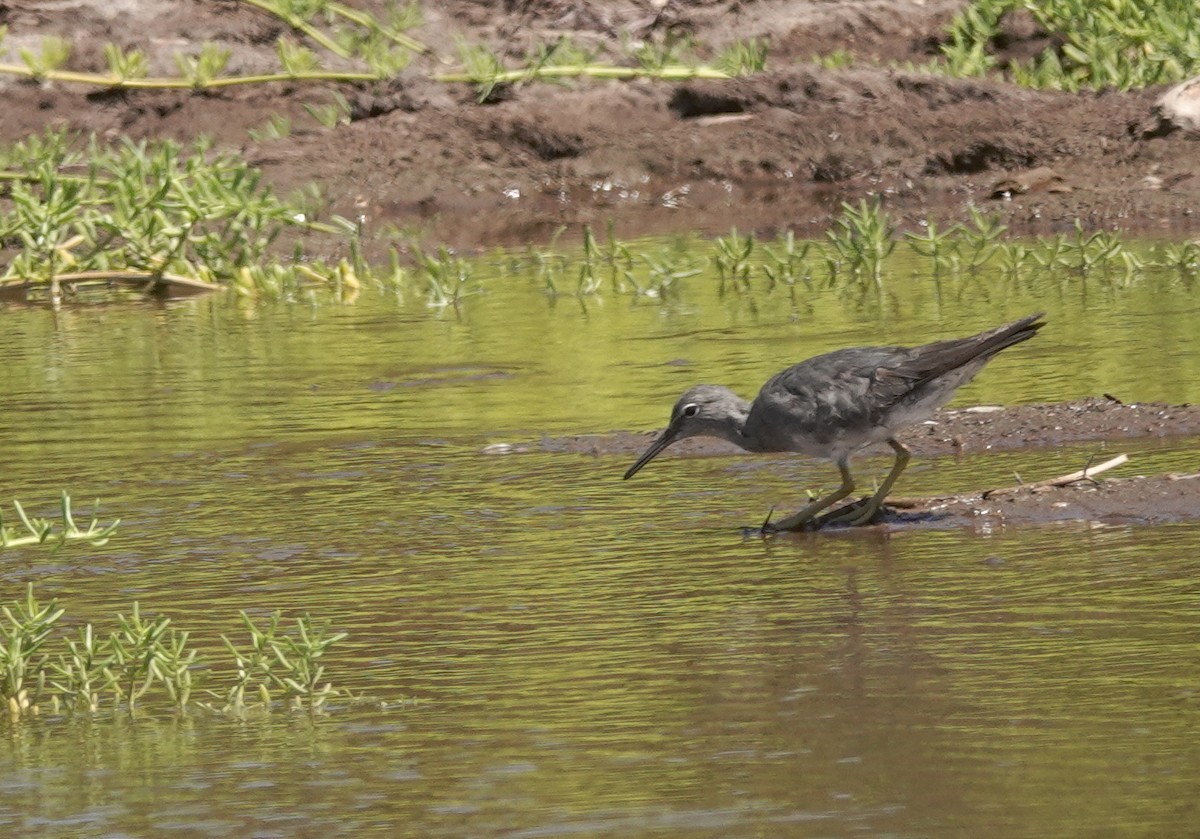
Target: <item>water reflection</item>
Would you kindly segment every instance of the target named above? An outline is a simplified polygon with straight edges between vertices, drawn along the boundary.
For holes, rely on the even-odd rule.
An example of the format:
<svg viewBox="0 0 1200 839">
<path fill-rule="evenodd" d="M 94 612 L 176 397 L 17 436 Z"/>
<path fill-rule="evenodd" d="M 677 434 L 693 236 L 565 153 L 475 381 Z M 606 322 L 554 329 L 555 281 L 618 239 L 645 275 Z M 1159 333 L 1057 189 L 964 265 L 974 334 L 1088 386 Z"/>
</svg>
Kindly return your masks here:
<svg viewBox="0 0 1200 839">
<path fill-rule="evenodd" d="M 30 580 L 44 597 L 60 596 L 72 622 L 107 622 L 137 598 L 146 612 L 168 612 L 223 673 L 221 634 L 239 635 L 238 609 L 324 615 L 351 635 L 328 662 L 335 682 L 378 699 L 416 698 L 417 706 L 384 710 L 362 703 L 314 720 L 283 716 L 240 722 L 213 717 L 30 721 L 6 726 L 0 774 L 0 822 L 32 836 L 160 833 L 229 836 L 389 831 L 411 836 L 523 836 L 1094 835 L 1108 831 L 1181 835 L 1200 774 L 1196 650 L 1200 524 L 1111 528 L 1081 523 L 982 534 L 927 528 L 762 541 L 741 539 L 736 529 L 836 478 L 828 464 L 796 458 L 664 459 L 651 482 L 622 484 L 625 457 L 560 453 L 479 456 L 485 442 L 657 426 L 680 385 L 708 379 L 751 389 L 781 365 L 836 346 L 961 334 L 1045 306 L 1052 326 L 1018 360 L 997 359 L 959 402 L 1053 400 L 1110 390 L 1131 399 L 1197 400 L 1198 349 L 1182 338 L 1188 307 L 1147 292 L 1096 300 L 1014 288 L 997 300 L 964 288 L 958 301 L 895 280 L 895 294 L 872 309 L 819 293 L 798 307 L 765 297 L 754 310 L 700 294 L 673 306 L 546 307 L 535 288 L 499 285 L 459 320 L 439 320 L 406 304 L 365 297 L 352 309 L 277 307 L 247 312 L 213 300 L 167 308 L 73 312 L 3 311 L 6 491 L 48 514 L 61 487 L 125 523 L 105 549 L 5 552 L 0 577 L 11 598 Z M 903 479 L 909 493 L 1010 482 L 1012 471 L 1070 472 L 1091 448 L 917 461 Z M 1190 463 L 1191 443 L 1136 446 L 1139 469 L 1164 472 Z M 1128 365 L 1133 353 L 1153 353 L 1158 365 Z"/>
</svg>

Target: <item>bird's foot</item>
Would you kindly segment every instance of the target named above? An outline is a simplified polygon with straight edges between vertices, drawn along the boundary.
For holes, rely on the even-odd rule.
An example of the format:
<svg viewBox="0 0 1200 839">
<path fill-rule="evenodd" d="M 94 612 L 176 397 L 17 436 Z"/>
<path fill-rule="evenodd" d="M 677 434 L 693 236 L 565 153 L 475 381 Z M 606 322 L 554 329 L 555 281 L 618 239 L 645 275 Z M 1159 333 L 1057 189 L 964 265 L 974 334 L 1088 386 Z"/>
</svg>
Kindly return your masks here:
<svg viewBox="0 0 1200 839">
<path fill-rule="evenodd" d="M 757 536 L 765 539 L 769 536 L 779 531 L 779 528 L 771 523 L 771 518 L 774 512 L 774 505 L 769 510 L 761 526 L 757 527 L 746 527 L 742 528 L 743 536 L 749 538 Z"/>
<path fill-rule="evenodd" d="M 808 514 L 804 511 L 774 523 L 770 520 L 775 508 L 771 509 L 761 526 L 743 528 L 743 533 L 747 538 L 756 536 L 763 538 L 782 532 L 798 532 L 819 530 L 829 525 L 850 526 L 860 526 L 872 523 L 888 511 L 879 499 L 867 497 L 846 505 L 823 515 Z"/>
<path fill-rule="evenodd" d="M 820 525 L 836 524 L 853 527 L 871 524 L 887 511 L 883 504 L 872 498 L 860 500 L 830 513 L 821 519 Z"/>
<path fill-rule="evenodd" d="M 762 538 L 766 538 L 777 533 L 801 531 L 817 528 L 817 522 L 814 516 L 805 517 L 793 516 L 782 520 L 777 523 L 772 523 L 771 518 L 774 511 L 774 506 L 769 511 L 761 526 L 757 527 L 743 527 L 743 534 L 747 537 L 757 536 Z"/>
</svg>

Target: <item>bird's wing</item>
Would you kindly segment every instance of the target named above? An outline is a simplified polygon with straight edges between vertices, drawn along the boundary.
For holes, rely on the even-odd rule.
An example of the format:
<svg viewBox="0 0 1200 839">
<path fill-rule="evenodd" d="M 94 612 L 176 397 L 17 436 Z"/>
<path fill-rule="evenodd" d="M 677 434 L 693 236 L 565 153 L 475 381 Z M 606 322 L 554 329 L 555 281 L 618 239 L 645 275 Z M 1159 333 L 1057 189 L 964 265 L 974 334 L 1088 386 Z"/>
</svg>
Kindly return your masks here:
<svg viewBox="0 0 1200 839">
<path fill-rule="evenodd" d="M 1043 324 L 1039 321 L 1041 313 L 964 338 L 944 340 L 909 349 L 897 347 L 871 349 L 880 354 L 881 362 L 871 375 L 870 392 L 876 405 L 883 410 L 934 380 L 956 371 L 962 371 L 952 388 L 967 382 L 995 355 L 1004 349 L 1032 337 Z"/>
<path fill-rule="evenodd" d="M 914 348 L 894 347 L 869 347 L 840 350 L 808 360 L 785 370 L 765 385 L 758 401 L 775 408 L 774 414 L 787 417 L 789 423 L 815 433 L 821 428 L 866 426 L 875 424 L 896 405 L 933 381 L 978 359 L 982 367 L 984 353 L 969 339 L 955 339 Z"/>
<path fill-rule="evenodd" d="M 876 381 L 879 367 L 899 361 L 894 348 L 861 348 L 840 350 L 807 360 L 784 370 L 766 383 L 751 409 L 751 414 L 759 413 L 762 419 L 770 419 L 801 431 L 819 436 L 825 429 L 857 425 L 870 419 L 871 400 L 866 398 Z"/>
<path fill-rule="evenodd" d="M 875 407 L 877 412 L 881 413 L 917 388 L 922 383 L 931 379 L 928 370 L 901 363 L 894 366 L 879 366 L 871 373 L 868 387 L 869 403 Z"/>
</svg>

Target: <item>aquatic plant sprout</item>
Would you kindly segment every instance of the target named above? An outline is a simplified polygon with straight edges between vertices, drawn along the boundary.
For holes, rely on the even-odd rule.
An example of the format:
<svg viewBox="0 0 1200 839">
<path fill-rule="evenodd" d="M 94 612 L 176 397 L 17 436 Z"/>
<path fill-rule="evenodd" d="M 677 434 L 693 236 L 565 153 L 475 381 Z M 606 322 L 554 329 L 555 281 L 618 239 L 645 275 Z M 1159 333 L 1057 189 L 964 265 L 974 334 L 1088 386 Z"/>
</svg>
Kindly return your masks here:
<svg viewBox="0 0 1200 839">
<path fill-rule="evenodd" d="M 252 713 L 268 714 L 277 707 L 312 714 L 323 711 L 331 698 L 354 698 L 327 679 L 323 658 L 333 645 L 348 637 L 345 632 L 331 632 L 329 623 L 304 615 L 296 620 L 294 630 L 281 629 L 282 614 L 277 611 L 260 627 L 243 611 L 240 619 L 250 632 L 250 647 L 242 650 L 222 635 L 225 646 L 232 655 L 235 672 L 232 684 L 223 691 L 208 689 L 206 693 L 222 702 L 195 702 L 193 695 L 198 680 L 212 681 L 221 678 L 190 644 L 190 633 L 176 629 L 167 615 L 146 615 L 135 601 L 130 612 L 116 615 L 116 628 L 105 635 L 89 623 L 78 629 L 74 637 L 55 637 L 65 611 L 54 598 L 48 603 L 39 602 L 30 583 L 23 599 L 0 607 L 0 698 L 8 708 L 10 722 L 45 712 L 93 715 L 105 710 L 135 716 L 141 708 L 153 712 L 165 708 L 181 715 L 195 709 L 239 717 Z M 48 645 L 58 641 L 60 651 L 52 656 Z"/>
<path fill-rule="evenodd" d="M 74 519 L 70 496 L 63 490 L 60 503 L 61 525 L 56 531 L 54 521 L 29 515 L 19 501 L 14 500 L 13 504 L 25 532 L 4 525 L 2 513 L 0 516 L 0 549 L 33 545 L 50 544 L 57 549 L 69 541 L 83 541 L 97 547 L 105 545 L 119 526 L 120 520 L 115 520 L 107 525 L 101 525 L 94 515 L 86 528 L 79 528 Z"/>
<path fill-rule="evenodd" d="M 24 600 L 2 607 L 3 621 L 0 621 L 0 698 L 6 702 L 11 717 L 18 717 L 36 707 L 46 683 L 46 664 L 49 656 L 41 650 L 64 613 L 55 600 L 43 606 L 34 597 L 31 583 Z"/>
</svg>

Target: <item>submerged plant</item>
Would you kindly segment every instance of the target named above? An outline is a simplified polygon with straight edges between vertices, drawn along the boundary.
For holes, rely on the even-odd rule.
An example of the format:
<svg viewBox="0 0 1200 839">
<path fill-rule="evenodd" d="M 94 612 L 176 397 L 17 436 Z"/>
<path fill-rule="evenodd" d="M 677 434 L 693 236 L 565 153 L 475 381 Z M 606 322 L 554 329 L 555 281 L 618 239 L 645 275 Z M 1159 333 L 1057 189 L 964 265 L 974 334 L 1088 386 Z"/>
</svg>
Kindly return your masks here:
<svg viewBox="0 0 1200 839">
<path fill-rule="evenodd" d="M 703 262 L 699 262 L 684 254 L 673 253 L 669 250 L 656 254 L 642 254 L 641 257 L 647 266 L 649 273 L 649 282 L 645 285 L 638 284 L 630 272 L 629 278 L 636 295 L 661 299 L 669 296 L 679 281 L 700 274 L 704 267 Z"/>
<path fill-rule="evenodd" d="M 718 237 L 715 241 L 716 252 L 715 261 L 720 283 L 719 290 L 723 295 L 727 281 L 738 291 L 748 291 L 750 287 L 751 259 L 754 249 L 755 241 L 753 236 L 741 236 L 735 227 L 728 236 Z"/>
<path fill-rule="evenodd" d="M 945 270 L 957 267 L 957 251 L 955 243 L 962 230 L 959 225 L 954 225 L 940 232 L 935 221 L 930 219 L 922 224 L 925 229 L 924 235 L 905 233 L 905 238 L 914 252 L 929 259 L 933 265 L 933 274 L 936 279 Z"/>
<path fill-rule="evenodd" d="M 1200 269 L 1200 242 L 1194 241 L 1190 241 L 1180 244 L 1166 246 L 1163 250 L 1163 262 L 1164 266 L 1188 278 L 1194 276 Z"/>
<path fill-rule="evenodd" d="M 68 654 L 59 654 L 57 661 L 48 665 L 57 678 L 51 678 L 51 686 L 59 692 L 60 700 L 68 711 L 76 712 L 93 713 L 99 710 L 103 696 L 116 688 L 116 676 L 110 668 L 114 660 L 108 641 L 99 637 L 94 630 L 93 625 L 89 623 L 80 629 L 78 639 L 67 639 Z"/>
<path fill-rule="evenodd" d="M 1012 277 L 1018 276 L 1031 259 L 1031 249 L 1025 244 L 1021 242 L 1013 242 L 1009 243 L 1002 243 L 999 247 L 999 269 L 1005 276 Z"/>
<path fill-rule="evenodd" d="M 677 292 L 683 281 L 713 268 L 719 281 L 719 294 L 729 290 L 748 296 L 755 292 L 754 279 L 761 271 L 767 292 L 781 285 L 794 296 L 797 283 L 814 289 L 814 273 L 823 264 L 828 270 L 828 287 L 869 278 L 881 284 L 886 262 L 897 244 L 896 227 L 876 200 L 843 205 L 843 212 L 826 234 L 826 241 L 798 239 L 793 230 L 770 242 L 736 230 L 712 240 L 710 248 L 695 240 L 679 240 L 657 248 L 652 244 L 620 241 L 610 228 L 604 240 L 585 226 L 580 251 L 563 250 L 557 245 L 565 228 L 559 228 L 546 246 L 533 246 L 503 260 L 507 270 L 525 273 L 551 297 L 600 295 L 607 285 L 612 293 L 663 299 Z M 925 261 L 935 281 L 947 273 L 957 278 L 991 268 L 1014 280 L 1048 269 L 1060 276 L 1102 271 L 1106 279 L 1133 278 L 1153 265 L 1170 263 L 1183 273 L 1200 271 L 1200 243 L 1170 248 L 1160 264 L 1129 249 L 1114 232 L 1087 232 L 1080 222 L 1073 237 L 1061 235 L 1035 240 L 1010 240 L 1008 227 L 997 216 L 972 207 L 967 221 L 943 228 L 931 219 L 921 223 L 925 232 L 904 235 L 911 252 Z M 443 251 L 433 260 L 418 253 L 418 276 L 432 274 L 465 277 L 467 268 L 453 269 L 456 258 Z M 439 284 L 430 293 L 434 304 L 449 305 L 455 296 Z"/>
<path fill-rule="evenodd" d="M 238 670 L 233 684 L 223 694 L 208 692 L 225 700 L 220 706 L 193 702 L 194 674 L 207 669 L 191 646 L 189 632 L 176 630 L 166 615 L 146 616 L 136 601 L 130 614 L 117 614 L 117 629 L 105 637 L 88 622 L 75 636 L 64 639 L 65 649 L 52 659 L 47 647 L 65 612 L 56 599 L 40 604 L 30 583 L 25 598 L 0 608 L 0 698 L 6 703 L 12 719 L 39 713 L 47 702 L 58 712 L 93 714 L 105 706 L 134 715 L 148 697 L 157 696 L 159 708 L 164 698 L 179 715 L 198 705 L 213 711 L 242 716 L 250 710 L 270 711 L 276 701 L 295 711 L 319 712 L 332 697 L 350 694 L 334 687 L 325 675 L 324 655 L 348 634 L 330 631 L 329 624 L 304 614 L 290 631 L 281 630 L 281 614 L 277 611 L 261 628 L 242 611 L 242 622 L 250 631 L 250 648 L 244 651 L 222 636 Z"/>
<path fill-rule="evenodd" d="M 308 614 L 296 620 L 296 632 L 279 638 L 273 646 L 278 665 L 271 678 L 283 693 L 285 700 L 293 707 L 311 712 L 319 710 L 327 700 L 338 693 L 329 682 L 324 681 L 325 667 L 320 660 L 332 645 L 347 637 L 346 632 L 331 632 L 328 619 L 317 623 Z"/>
<path fill-rule="evenodd" d="M 425 255 L 419 248 L 413 248 L 419 274 L 425 280 L 427 303 L 432 308 L 458 307 L 466 295 L 470 293 L 467 289 L 471 274 L 471 268 L 465 260 L 452 254 L 446 247 L 440 246 L 434 256 Z"/>
<path fill-rule="evenodd" d="M 1007 226 L 1001 223 L 996 216 L 983 213 L 974 206 L 968 208 L 970 221 L 966 224 L 960 225 L 958 231 L 959 235 L 955 239 L 956 251 L 962 258 L 962 265 L 969 271 L 974 273 L 994 256 L 999 246 L 999 239 L 1007 230 Z"/>
<path fill-rule="evenodd" d="M 545 247 L 526 246 L 525 252 L 528 264 L 533 266 L 534 280 L 542 286 L 549 297 L 555 298 L 564 293 L 559 288 L 559 283 L 565 280 L 572 269 L 571 262 L 567 255 L 560 253 L 557 249 L 557 242 L 565 230 L 565 226 L 559 226 Z M 591 249 L 590 230 L 585 229 L 585 247 L 583 263 L 579 266 L 577 287 L 574 296 L 581 297 L 595 293 L 599 286 L 599 282 L 594 274 Z"/>
<path fill-rule="evenodd" d="M 30 712 L 36 713 L 40 696 L 46 684 L 46 663 L 49 656 L 41 650 L 65 611 L 54 600 L 42 606 L 34 597 L 33 586 L 28 584 L 25 599 L 2 608 L 3 619 L 0 623 L 0 696 L 6 703 L 11 716 L 17 717 Z"/>
<path fill-rule="evenodd" d="M 1081 222 L 1076 219 L 1074 232 L 1074 236 L 1064 240 L 1062 261 L 1064 266 L 1083 274 L 1087 274 L 1099 267 L 1106 268 L 1111 260 L 1118 259 L 1123 250 L 1123 245 L 1117 236 L 1106 231 L 1085 232 Z"/>
<path fill-rule="evenodd" d="M 579 288 L 580 294 L 592 294 L 598 291 L 604 282 L 600 273 L 603 261 L 603 255 L 589 226 L 585 225 L 583 229 L 583 247 L 582 258 L 579 273 Z"/>
<path fill-rule="evenodd" d="M 292 707 L 312 712 L 320 710 L 327 700 L 339 693 L 329 682 L 322 683 L 325 668 L 319 661 L 333 644 L 347 637 L 346 633 L 329 633 L 328 622 L 317 624 L 307 615 L 297 620 L 294 635 L 280 631 L 281 613 L 276 611 L 261 628 L 243 611 L 240 618 L 251 636 L 248 650 L 239 649 L 226 636 L 222 636 L 223 642 L 234 658 L 237 670 L 236 681 L 224 695 L 225 703 L 220 710 L 240 716 L 253 709 L 269 711 L 275 697 L 279 696 Z"/>
<path fill-rule="evenodd" d="M 113 687 L 119 699 L 124 698 L 131 713 L 135 710 L 137 701 L 161 676 L 160 669 L 156 666 L 160 650 L 160 643 L 170 623 L 170 619 L 162 615 L 150 620 L 142 618 L 139 604 L 135 602 L 130 616 L 117 615 L 119 630 L 110 636 L 109 647 L 112 659 Z"/>
<path fill-rule="evenodd" d="M 24 546 L 34 544 L 52 544 L 56 549 L 69 541 L 85 541 L 97 547 L 105 545 L 120 523 L 119 519 L 102 527 L 94 514 L 86 529 L 79 528 L 74 519 L 70 496 L 63 490 L 60 503 L 61 527 L 56 532 L 53 521 L 28 515 L 19 501 L 13 500 L 14 507 L 26 532 L 23 536 L 18 529 L 5 527 L 0 514 L 0 548 Z"/>
<path fill-rule="evenodd" d="M 597 243 L 589 227 L 585 226 L 585 254 L 591 253 L 584 258 L 603 266 L 607 270 L 610 287 L 615 292 L 621 291 L 626 283 L 631 283 L 635 258 L 629 245 L 619 240 L 614 233 L 614 223 L 610 220 L 607 227 L 604 245 Z"/>
<path fill-rule="evenodd" d="M 782 241 L 774 248 L 767 246 L 763 248 L 768 258 L 761 269 L 767 276 L 771 286 L 782 284 L 790 288 L 799 280 L 803 280 L 807 285 L 811 285 L 811 275 L 803 271 L 807 256 L 814 243 L 810 241 L 797 242 L 794 231 L 788 230 Z"/>
<path fill-rule="evenodd" d="M 895 228 L 886 212 L 882 208 L 880 199 L 876 197 L 869 203 L 865 200 L 860 200 L 858 206 L 842 203 L 842 215 L 835 221 L 833 229 L 827 232 L 827 236 L 835 251 L 838 263 L 847 266 L 855 276 L 870 276 L 877 285 L 881 282 L 883 261 L 892 253 L 896 245 Z"/>
</svg>

